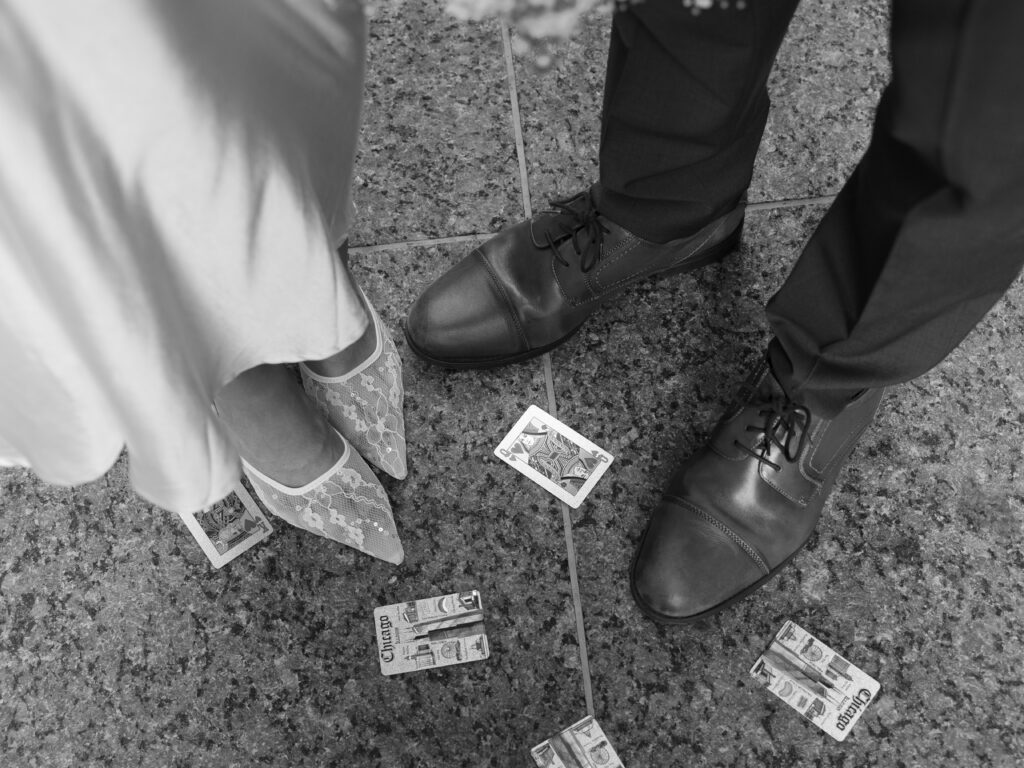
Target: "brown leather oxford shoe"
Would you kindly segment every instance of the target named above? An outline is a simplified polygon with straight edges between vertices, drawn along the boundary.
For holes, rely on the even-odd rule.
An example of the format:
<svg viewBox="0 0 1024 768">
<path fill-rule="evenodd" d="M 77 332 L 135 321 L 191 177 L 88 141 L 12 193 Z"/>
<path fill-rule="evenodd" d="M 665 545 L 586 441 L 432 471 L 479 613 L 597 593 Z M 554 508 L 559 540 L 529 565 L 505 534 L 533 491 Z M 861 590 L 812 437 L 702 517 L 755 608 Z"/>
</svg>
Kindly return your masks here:
<svg viewBox="0 0 1024 768">
<path fill-rule="evenodd" d="M 411 307 L 404 330 L 411 350 L 426 361 L 449 368 L 484 368 L 522 361 L 547 352 L 567 340 L 601 304 L 635 282 L 648 277 L 686 272 L 720 259 L 737 247 L 742 230 L 745 202 L 707 225 L 694 235 L 659 244 L 642 239 L 607 219 L 595 209 L 592 189 L 565 200 L 551 203 L 555 207 L 509 228 L 476 249 L 426 289 Z"/>
<path fill-rule="evenodd" d="M 876 412 L 884 390 L 864 390 L 833 419 L 818 418 L 787 398 L 765 359 L 742 388 L 736 402 L 718 424 L 707 446 L 681 466 L 652 516 L 630 569 L 632 594 L 642 612 L 659 623 L 682 624 L 705 618 L 756 590 L 778 572 L 805 544 L 815 527 L 837 475 Z"/>
</svg>

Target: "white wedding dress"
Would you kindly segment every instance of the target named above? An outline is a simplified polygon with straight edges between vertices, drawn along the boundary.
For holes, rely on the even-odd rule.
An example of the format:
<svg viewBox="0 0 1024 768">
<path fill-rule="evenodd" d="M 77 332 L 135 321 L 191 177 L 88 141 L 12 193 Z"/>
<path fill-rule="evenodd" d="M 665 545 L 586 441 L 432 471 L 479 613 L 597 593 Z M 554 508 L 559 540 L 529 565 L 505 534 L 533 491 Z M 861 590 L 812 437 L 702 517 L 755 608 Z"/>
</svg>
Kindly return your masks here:
<svg viewBox="0 0 1024 768">
<path fill-rule="evenodd" d="M 350 182 L 358 128 L 365 55 L 365 18 L 354 0 L 0 0 L 0 463 L 29 466 L 46 482 L 77 484 L 100 477 L 127 447 L 133 485 L 147 500 L 172 511 L 195 511 L 227 495 L 239 474 L 239 460 L 211 409 L 219 387 L 253 365 L 325 358 L 355 341 L 367 323 L 354 288 L 333 251 L 350 226 Z"/>
</svg>

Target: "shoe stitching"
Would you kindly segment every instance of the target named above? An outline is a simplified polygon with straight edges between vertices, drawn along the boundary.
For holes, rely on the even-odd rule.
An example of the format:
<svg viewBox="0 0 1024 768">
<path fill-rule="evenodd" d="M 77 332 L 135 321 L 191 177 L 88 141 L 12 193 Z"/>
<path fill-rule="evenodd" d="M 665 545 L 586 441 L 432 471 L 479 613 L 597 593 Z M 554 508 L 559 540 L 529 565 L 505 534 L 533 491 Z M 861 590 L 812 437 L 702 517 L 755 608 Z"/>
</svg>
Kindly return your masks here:
<svg viewBox="0 0 1024 768">
<path fill-rule="evenodd" d="M 870 421 L 866 426 L 848 437 L 848 438 L 842 445 L 832 462 L 830 462 L 825 473 L 831 473 L 838 463 L 840 466 L 848 460 L 852 453 L 856 444 L 870 425 Z M 824 484 L 819 484 L 816 494 L 822 490 Z"/>
<path fill-rule="evenodd" d="M 801 506 L 806 506 L 810 498 L 813 498 L 821 490 L 822 484 L 806 477 L 800 467 L 800 472 L 814 487 L 814 491 L 808 495 L 803 495 L 798 498 L 788 492 L 774 482 L 766 475 L 766 467 L 759 467 L 759 475 L 763 481 L 782 495 L 791 501 Z"/>
<path fill-rule="evenodd" d="M 606 255 L 595 270 L 594 280 L 600 287 L 600 294 L 610 292 L 636 279 L 644 276 L 653 270 L 649 267 L 641 268 L 607 285 L 600 283 L 601 273 L 622 262 L 625 257 L 632 253 L 642 244 L 648 242 L 626 231 L 628 238 L 621 243 L 612 253 Z"/>
<path fill-rule="evenodd" d="M 563 298 L 570 307 L 576 307 L 588 301 L 592 301 L 594 299 L 582 300 L 578 301 L 570 297 L 558 275 L 558 272 L 555 266 L 556 261 L 553 255 L 548 263 L 551 270 L 554 280 Z"/>
<path fill-rule="evenodd" d="M 796 498 L 771 480 L 767 475 L 764 466 L 759 468 L 759 476 L 771 487 L 791 501 L 802 506 L 806 506 L 812 498 L 819 494 L 823 486 L 824 481 L 810 477 L 805 470 L 802 458 L 796 462 L 798 474 L 813 486 L 812 492 Z M 815 445 L 814 440 L 831 422 L 819 420 L 809 439 L 810 446 L 804 451 L 809 457 Z"/>
<path fill-rule="evenodd" d="M 688 509 L 699 517 L 718 529 L 743 550 L 766 574 L 770 573 L 771 569 L 755 549 L 729 527 L 696 505 L 680 497 L 673 495 L 666 495 L 666 500 L 673 501 Z"/>
<path fill-rule="evenodd" d="M 670 261 L 667 265 L 641 268 L 605 286 L 600 283 L 600 277 L 602 272 L 621 262 L 622 258 L 635 250 L 641 243 L 650 243 L 624 229 L 627 238 L 611 252 L 602 254 L 600 261 L 593 270 L 594 276 L 586 275 L 584 282 L 592 297 L 575 299 L 571 297 L 559 278 L 552 260 L 552 269 L 555 281 L 564 300 L 573 308 L 577 308 L 587 303 L 607 298 L 610 293 L 641 278 L 677 268 L 693 258 L 724 230 L 733 211 L 723 216 L 711 230 L 684 255 Z"/>
<path fill-rule="evenodd" d="M 661 267 L 641 269 L 618 280 L 608 285 L 604 290 L 609 291 L 621 286 L 647 274 L 656 274 L 660 271 L 670 270 L 682 265 L 688 260 L 696 256 L 701 249 L 705 248 L 708 244 L 725 226 L 724 217 L 705 237 L 682 256 L 678 257 Z M 633 247 L 640 242 L 647 242 L 627 232 L 630 236 L 637 239 Z M 618 257 L 626 254 L 618 254 Z M 599 266 L 599 270 L 604 267 Z"/>
<path fill-rule="evenodd" d="M 813 432 L 809 440 L 812 448 L 808 452 L 806 463 L 808 467 L 821 475 L 825 473 L 825 469 L 819 469 L 814 463 L 814 452 L 820 445 L 820 439 L 831 425 L 833 424 L 833 420 L 819 419 Z M 801 474 L 809 480 L 813 481 L 804 470 L 803 461 L 800 465 Z"/>
<path fill-rule="evenodd" d="M 493 268 L 479 249 L 474 252 L 486 269 L 491 281 L 498 290 L 504 301 L 508 310 L 507 314 L 511 317 L 519 334 L 520 340 L 527 349 L 531 348 L 524 329 L 516 311 L 515 306 L 511 300 Z"/>
<path fill-rule="evenodd" d="M 880 403 L 880 399 L 871 410 L 867 424 L 861 429 L 854 434 L 850 435 L 841 445 L 835 456 L 832 460 L 826 463 L 825 466 L 819 469 L 813 462 L 813 455 L 809 457 L 808 462 L 814 470 L 819 472 L 824 475 L 829 471 L 834 464 L 842 455 L 851 442 L 856 442 L 869 427 L 878 409 Z"/>
</svg>

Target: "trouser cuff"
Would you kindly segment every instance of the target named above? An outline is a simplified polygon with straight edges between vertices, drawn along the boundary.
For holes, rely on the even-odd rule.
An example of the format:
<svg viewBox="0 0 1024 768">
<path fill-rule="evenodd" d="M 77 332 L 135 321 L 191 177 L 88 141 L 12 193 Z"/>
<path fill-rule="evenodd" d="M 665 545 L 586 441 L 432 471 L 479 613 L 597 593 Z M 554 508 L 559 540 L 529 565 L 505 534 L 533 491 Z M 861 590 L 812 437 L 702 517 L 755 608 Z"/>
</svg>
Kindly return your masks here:
<svg viewBox="0 0 1024 768">
<path fill-rule="evenodd" d="M 809 409 L 813 416 L 830 419 L 838 415 L 863 389 L 842 387 L 842 382 L 830 382 L 828 387 L 817 387 L 812 376 L 798 382 L 794 375 L 794 367 L 790 358 L 777 338 L 773 338 L 768 347 L 768 360 L 773 374 L 786 394 L 792 401 Z"/>
</svg>

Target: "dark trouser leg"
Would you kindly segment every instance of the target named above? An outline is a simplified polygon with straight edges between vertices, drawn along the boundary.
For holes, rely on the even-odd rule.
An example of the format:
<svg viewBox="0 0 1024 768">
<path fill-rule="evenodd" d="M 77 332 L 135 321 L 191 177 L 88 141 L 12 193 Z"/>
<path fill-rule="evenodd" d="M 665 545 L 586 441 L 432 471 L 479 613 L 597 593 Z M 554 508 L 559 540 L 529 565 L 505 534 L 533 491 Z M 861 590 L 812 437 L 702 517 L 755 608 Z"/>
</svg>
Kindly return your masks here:
<svg viewBox="0 0 1024 768">
<path fill-rule="evenodd" d="M 601 134 L 599 207 L 610 219 L 642 237 L 661 242 L 692 233 L 717 216 L 731 209 L 749 185 L 754 160 L 767 119 L 769 100 L 765 83 L 798 0 L 751 0 L 743 10 L 714 8 L 695 15 L 678 0 L 644 0 L 614 15 L 606 78 Z"/>
<path fill-rule="evenodd" d="M 768 305 L 768 316 L 776 338 L 771 347 L 773 367 L 790 396 L 824 415 L 834 414 L 859 390 L 907 381 L 934 367 L 959 343 L 1013 282 L 1024 260 L 1024 3 L 988 0 L 894 0 L 892 30 L 893 78 L 880 104 L 871 144 L 857 169 L 810 240 L 789 278 Z"/>
</svg>

